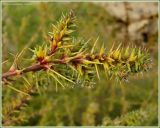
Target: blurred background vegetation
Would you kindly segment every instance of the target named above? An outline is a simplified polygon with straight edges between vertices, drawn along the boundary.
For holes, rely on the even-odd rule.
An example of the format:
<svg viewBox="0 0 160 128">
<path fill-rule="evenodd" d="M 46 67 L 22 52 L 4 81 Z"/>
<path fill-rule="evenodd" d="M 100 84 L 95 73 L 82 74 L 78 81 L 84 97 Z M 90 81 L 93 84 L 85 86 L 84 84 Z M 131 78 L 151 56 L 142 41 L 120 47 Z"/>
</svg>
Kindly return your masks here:
<svg viewBox="0 0 160 128">
<path fill-rule="evenodd" d="M 158 59 L 157 38 L 158 38 L 157 31 L 153 34 L 149 34 L 149 31 L 146 32 L 147 36 L 143 36 L 142 41 L 135 40 L 131 40 L 128 33 L 128 21 L 123 21 L 112 15 L 105 9 L 109 6 L 100 6 L 107 4 L 89 3 L 60 3 L 57 2 L 53 3 L 3 3 L 3 61 L 7 61 L 3 65 L 3 72 L 8 71 L 13 62 L 14 58 L 10 53 L 14 55 L 21 52 L 22 49 L 26 46 L 33 49 L 36 45 L 40 45 L 46 41 L 48 32 L 52 31 L 51 23 L 55 24 L 61 16 L 62 12 L 65 14 L 72 9 L 74 10 L 77 18 L 77 30 L 75 34 L 76 37 L 80 37 L 85 40 L 91 39 L 90 44 L 91 46 L 99 35 L 99 48 L 104 41 L 106 48 L 110 49 L 114 42 L 118 45 L 121 41 L 126 45 L 135 45 L 139 47 L 143 46 L 149 49 L 153 62 L 153 67 L 149 72 L 135 76 L 130 78 L 129 82 L 118 83 L 113 80 L 107 80 L 102 73 L 100 81 L 97 80 L 95 85 L 92 87 L 77 87 L 73 88 L 69 87 L 65 89 L 59 87 L 56 93 L 56 86 L 51 82 L 40 81 L 38 84 L 40 94 L 34 96 L 29 102 L 27 106 L 19 111 L 20 114 L 15 114 L 14 118 L 20 120 L 11 122 L 9 125 L 44 125 L 48 126 L 57 125 L 79 125 L 77 126 L 86 125 L 158 125 L 158 92 L 157 85 L 158 87 L 157 79 L 158 81 L 157 68 Z M 10 106 L 11 102 L 18 98 L 18 93 L 3 85 L 3 112 L 7 105 Z M 19 63 L 21 67 L 27 66 L 30 62 L 23 59 L 29 59 L 32 57 L 32 53 L 27 49 L 23 55 L 23 57 Z M 21 78 L 17 78 L 17 80 L 13 82 L 16 87 L 23 87 L 24 85 Z M 157 21 L 156 17 L 150 17 L 149 21 Z M 30 81 L 32 81 L 31 74 L 26 75 Z M 147 26 L 151 26 L 152 22 L 148 22 Z M 138 32 L 134 39 L 140 36 Z M 152 26 L 157 28 L 157 23 Z M 34 82 L 32 82 L 36 86 Z"/>
</svg>

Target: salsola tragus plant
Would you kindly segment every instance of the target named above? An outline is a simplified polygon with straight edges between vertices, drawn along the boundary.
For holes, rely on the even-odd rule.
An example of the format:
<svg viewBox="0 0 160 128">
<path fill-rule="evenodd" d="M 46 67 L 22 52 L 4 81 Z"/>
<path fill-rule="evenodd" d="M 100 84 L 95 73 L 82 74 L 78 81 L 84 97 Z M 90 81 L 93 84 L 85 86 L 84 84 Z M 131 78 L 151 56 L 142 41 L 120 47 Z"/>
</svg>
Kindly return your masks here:
<svg viewBox="0 0 160 128">
<path fill-rule="evenodd" d="M 50 36 L 50 47 L 46 44 L 43 46 L 39 46 L 33 50 L 32 50 L 34 54 L 33 58 L 34 62 L 31 66 L 21 69 L 16 69 L 15 67 L 11 67 L 10 70 L 2 75 L 2 80 L 4 81 L 11 77 L 19 75 L 23 75 L 24 73 L 31 72 L 35 72 L 41 70 L 46 71 L 49 75 L 53 76 L 56 81 L 61 84 L 58 79 L 65 80 L 71 83 L 75 84 L 76 76 L 85 76 L 86 80 L 95 73 L 93 68 L 97 69 L 96 70 L 98 78 L 99 77 L 98 68 L 103 67 L 106 74 L 110 76 L 114 75 L 120 77 L 118 78 L 123 78 L 123 76 L 128 76 L 129 74 L 133 74 L 138 72 L 145 71 L 149 68 L 150 64 L 150 59 L 146 50 L 143 50 L 139 48 L 134 48 L 129 46 L 126 48 L 122 48 L 120 44 L 117 48 L 112 47 L 108 52 L 105 52 L 104 43 L 99 51 L 95 51 L 96 44 L 98 40 L 96 40 L 92 48 L 86 46 L 88 42 L 85 42 L 80 40 L 76 40 L 70 35 L 74 32 L 75 22 L 75 17 L 72 11 L 67 16 L 63 16 L 56 26 L 53 24 L 53 32 L 49 32 Z M 71 73 L 68 75 L 58 70 L 62 70 L 58 67 L 61 66 L 67 69 L 68 68 L 72 70 L 76 75 L 75 77 L 72 77 Z"/>
<path fill-rule="evenodd" d="M 103 43 L 102 46 L 98 51 L 96 48 L 96 44 L 98 43 L 98 39 L 93 43 L 93 47 L 89 45 L 89 40 L 87 41 L 81 40 L 74 38 L 73 33 L 76 27 L 76 18 L 73 12 L 71 10 L 70 13 L 62 17 L 59 22 L 55 25 L 53 25 L 52 32 L 49 32 L 49 36 L 48 43 L 40 45 L 42 46 L 35 47 L 35 49 L 29 49 L 33 52 L 32 63 L 28 67 L 18 68 L 17 60 L 19 56 L 19 54 L 16 58 L 13 64 L 10 69 L 6 72 L 2 74 L 2 80 L 4 84 L 16 91 L 21 92 L 21 95 L 25 93 L 25 96 L 21 96 L 18 101 L 14 101 L 10 107 L 3 112 L 3 124 L 7 125 L 16 123 L 16 117 L 12 118 L 15 112 L 19 110 L 25 106 L 28 102 L 30 100 L 30 96 L 34 94 L 36 89 L 23 75 L 31 72 L 35 74 L 42 70 L 45 73 L 47 77 L 54 80 L 54 83 L 57 88 L 58 84 L 64 88 L 69 85 L 77 86 L 80 85 L 84 86 L 85 85 L 90 85 L 94 84 L 96 78 L 100 79 L 100 71 L 104 71 L 108 79 L 109 78 L 115 78 L 119 80 L 127 80 L 128 76 L 136 74 L 145 71 L 147 71 L 150 67 L 151 60 L 147 51 L 147 50 L 139 48 L 129 46 L 125 47 L 121 44 L 115 48 L 114 44 L 111 49 L 107 51 Z M 21 76 L 29 86 L 24 90 L 20 90 L 16 89 L 12 83 L 12 80 L 17 80 Z"/>
</svg>

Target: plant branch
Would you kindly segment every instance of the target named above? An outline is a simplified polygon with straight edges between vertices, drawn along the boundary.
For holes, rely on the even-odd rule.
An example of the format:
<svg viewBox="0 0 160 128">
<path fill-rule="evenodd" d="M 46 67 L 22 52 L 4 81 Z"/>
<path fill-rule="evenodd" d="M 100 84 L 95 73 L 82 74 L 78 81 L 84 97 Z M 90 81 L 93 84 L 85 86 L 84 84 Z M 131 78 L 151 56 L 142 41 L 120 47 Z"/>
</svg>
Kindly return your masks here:
<svg viewBox="0 0 160 128">
<path fill-rule="evenodd" d="M 66 76 L 61 74 L 55 70 L 49 70 L 52 68 L 56 68 L 57 65 L 62 65 L 66 64 L 69 68 L 69 66 L 73 67 L 77 72 L 79 76 L 79 73 L 82 77 L 86 75 L 90 80 L 90 76 L 94 75 L 96 70 L 97 77 L 100 78 L 98 69 L 102 67 L 109 77 L 114 77 L 112 76 L 118 77 L 121 79 L 126 79 L 127 76 L 132 73 L 136 73 L 140 72 L 145 71 L 149 68 L 151 60 L 146 50 L 138 48 L 129 47 L 125 48 L 121 47 L 121 43 L 117 48 L 112 47 L 107 54 L 105 51 L 104 44 L 102 46 L 100 50 L 98 51 L 95 50 L 98 41 L 98 37 L 91 49 L 88 49 L 86 45 L 89 42 L 74 42 L 73 38 L 71 34 L 76 30 L 74 30 L 75 24 L 75 18 L 72 11 L 67 15 L 62 17 L 60 21 L 57 25 L 53 25 L 53 32 L 50 32 L 50 37 L 49 41 L 51 46 L 44 45 L 46 46 L 39 46 L 34 50 L 30 50 L 35 53 L 33 56 L 34 64 L 28 67 L 21 69 L 15 68 L 16 60 L 8 72 L 2 74 L 2 81 L 4 81 L 11 77 L 17 76 L 29 72 L 36 72 L 42 70 L 47 70 L 51 71 L 63 79 L 71 82 L 72 80 L 69 79 L 70 76 Z M 67 72 L 67 70 L 64 70 L 63 73 Z M 71 47 L 65 47 L 67 46 L 73 46 Z"/>
</svg>

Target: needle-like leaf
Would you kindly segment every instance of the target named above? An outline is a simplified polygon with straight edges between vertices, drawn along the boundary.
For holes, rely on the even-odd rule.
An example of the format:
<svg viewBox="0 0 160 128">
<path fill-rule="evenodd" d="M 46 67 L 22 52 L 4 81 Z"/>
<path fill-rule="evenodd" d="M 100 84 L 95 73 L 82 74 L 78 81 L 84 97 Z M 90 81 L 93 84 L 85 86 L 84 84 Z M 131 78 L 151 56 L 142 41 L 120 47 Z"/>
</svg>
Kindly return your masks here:
<svg viewBox="0 0 160 128">
<path fill-rule="evenodd" d="M 74 84 L 76 83 L 71 80 L 60 74 L 54 70 L 50 69 L 49 70 L 55 74 L 63 79 L 64 79 Z"/>
<path fill-rule="evenodd" d="M 55 75 L 51 73 L 48 74 L 53 77 L 64 89 L 65 87 Z"/>
<path fill-rule="evenodd" d="M 99 39 L 99 37 L 97 37 L 96 41 L 95 41 L 90 53 L 93 54 L 93 53 L 95 49 L 95 47 Z"/>
</svg>

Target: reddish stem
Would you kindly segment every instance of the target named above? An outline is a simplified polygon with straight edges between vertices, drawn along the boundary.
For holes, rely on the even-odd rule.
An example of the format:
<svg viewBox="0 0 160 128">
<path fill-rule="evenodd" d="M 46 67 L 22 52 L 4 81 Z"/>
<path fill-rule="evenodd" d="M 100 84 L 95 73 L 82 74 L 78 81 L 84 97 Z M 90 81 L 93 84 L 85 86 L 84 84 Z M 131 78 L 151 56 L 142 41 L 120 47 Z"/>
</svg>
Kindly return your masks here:
<svg viewBox="0 0 160 128">
<path fill-rule="evenodd" d="M 10 71 L 7 72 L 2 74 L 2 80 L 9 78 L 7 77 L 17 76 L 17 75 L 29 72 L 33 72 L 41 70 L 46 68 L 45 65 L 38 64 L 34 64 L 34 65 L 27 67 L 22 70 L 18 70 Z"/>
</svg>

